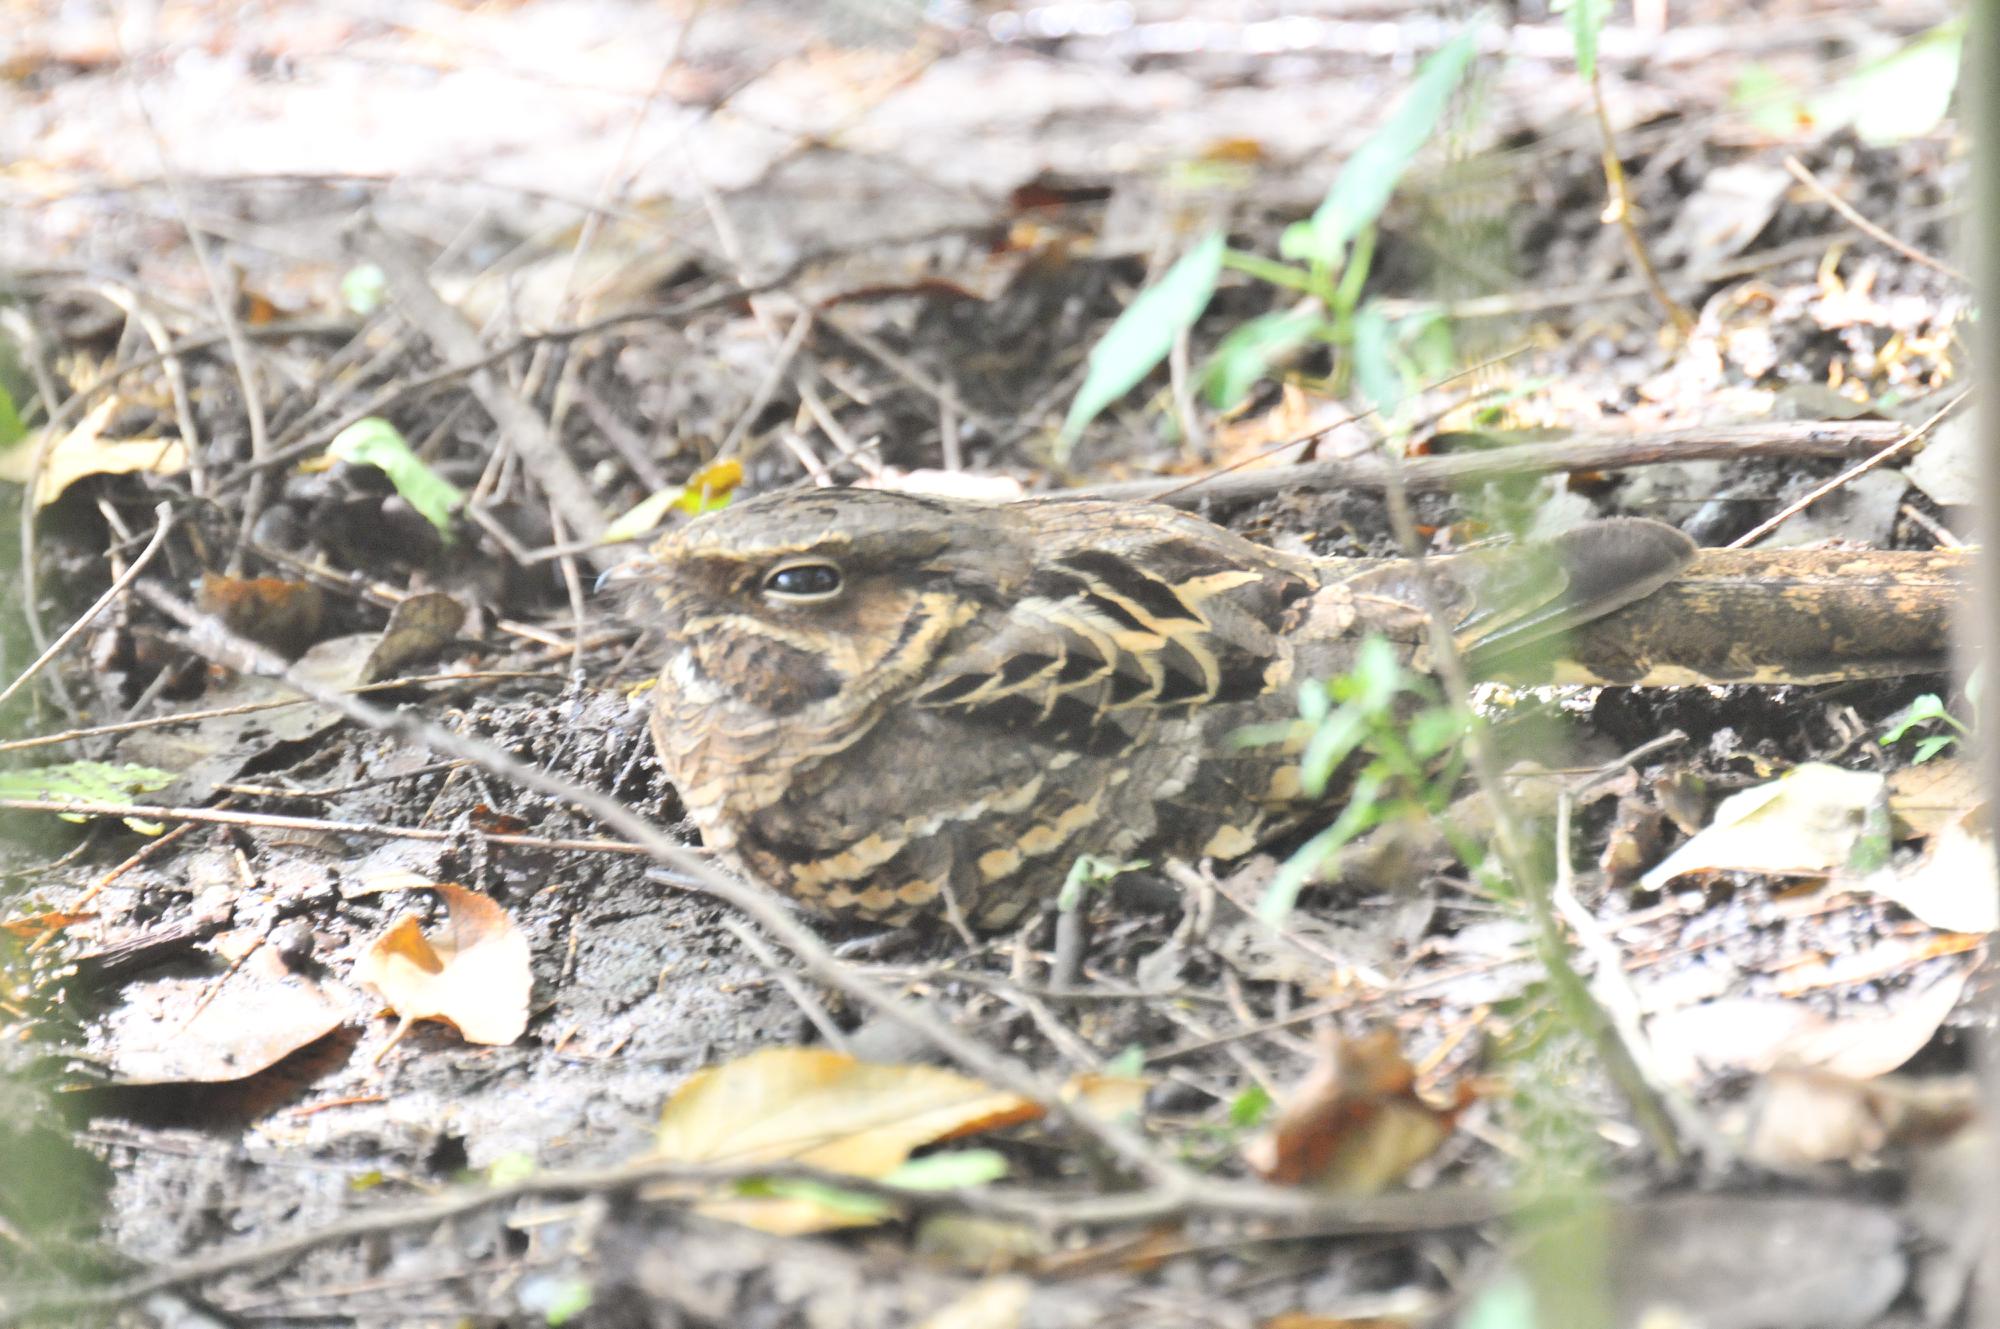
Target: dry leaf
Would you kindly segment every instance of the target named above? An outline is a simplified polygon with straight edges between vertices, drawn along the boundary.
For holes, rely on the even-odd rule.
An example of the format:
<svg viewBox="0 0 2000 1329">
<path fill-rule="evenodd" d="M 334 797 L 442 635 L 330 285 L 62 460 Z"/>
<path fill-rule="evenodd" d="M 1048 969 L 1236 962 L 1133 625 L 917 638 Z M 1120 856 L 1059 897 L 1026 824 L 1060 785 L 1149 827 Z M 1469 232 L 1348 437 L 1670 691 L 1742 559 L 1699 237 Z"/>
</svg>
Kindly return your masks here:
<svg viewBox="0 0 2000 1329">
<path fill-rule="evenodd" d="M 0 922 L 0 930 L 23 940 L 36 941 L 46 935 L 64 930 L 80 922 L 96 919 L 98 915 L 92 912 L 73 913 L 59 912 L 47 912 Z"/>
<path fill-rule="evenodd" d="M 1693 1085 L 1712 1073 L 1735 1071 L 1765 1073 L 1780 1068 L 1809 1069 L 1856 1079 L 1872 1078 L 1894 1070 L 1923 1048 L 1955 1007 L 1972 969 L 1968 966 L 1924 988 L 1894 991 L 1881 1006 L 1831 1019 L 1802 1002 L 1771 998 L 1723 998 L 1654 1017 L 1648 1024 L 1656 1067 L 1676 1084 Z"/>
<path fill-rule="evenodd" d="M 1970 759 L 1947 757 L 1895 770 L 1888 775 L 1890 811 L 1903 837 L 1915 838 L 1932 835 L 1981 802 L 1978 771 Z"/>
<path fill-rule="evenodd" d="M 1736 793 L 1717 806 L 1713 822 L 1641 878 L 1646 890 L 1659 890 L 1676 877 L 1691 872 L 1729 870 L 1810 875 L 1846 866 L 1860 866 L 1868 856 L 1888 854 L 1888 821 L 1885 780 L 1880 775 L 1849 771 L 1818 763 L 1802 764 L 1772 782 Z"/>
<path fill-rule="evenodd" d="M 1383 1031 L 1352 1041 L 1329 1034 L 1321 1039 L 1319 1060 L 1284 1103 L 1271 1127 L 1243 1147 L 1244 1160 L 1265 1179 L 1283 1185 L 1307 1185 L 1344 1194 L 1374 1194 L 1400 1178 L 1447 1138 L 1463 1102 L 1446 1111 L 1424 1103 L 1414 1092 L 1415 1076 L 1390 1031 Z"/>
<path fill-rule="evenodd" d="M 1759 1082 L 1744 1115 L 1743 1148 L 1746 1158 L 1767 1167 L 1797 1169 L 1831 1163 L 1868 1164 L 1889 1148 L 1933 1145 L 1950 1138 L 1976 1119 L 1976 1086 L 1966 1077 L 1888 1077 L 1872 1080 L 1858 1080 L 1821 1071 L 1779 1069 Z"/>
<path fill-rule="evenodd" d="M 110 1067 L 119 1082 L 132 1085 L 225 1082 L 249 1077 L 331 1032 L 343 1022 L 342 1010 L 309 978 L 289 969 L 269 947 L 257 951 L 238 969 L 218 978 L 164 980 L 128 988 L 125 1004 L 109 1018 Z"/>
<path fill-rule="evenodd" d="M 916 1147 L 1038 1118 L 1041 1109 L 1028 1101 L 951 1071 L 929 1066 L 869 1064 L 828 1050 L 772 1048 L 694 1074 L 666 1105 L 656 1137 L 656 1157 L 692 1164 L 748 1165 L 791 1161 L 862 1178 L 880 1179 L 905 1162 Z M 795 1233 L 875 1221 L 876 1216 L 840 1211 L 807 1196 L 716 1200 L 703 1205 L 703 1211 L 770 1232 Z"/>
<path fill-rule="evenodd" d="M 1034 1286 L 1029 1280 L 1011 1275 L 983 1280 L 923 1320 L 917 1329 L 1017 1329 L 1024 1321 Z"/>
<path fill-rule="evenodd" d="M 220 618 L 230 631 L 266 646 L 288 657 L 296 657 L 316 640 L 324 617 L 324 598 L 318 587 L 308 582 L 273 577 L 245 578 L 204 572 L 196 601 L 199 608 Z"/>
<path fill-rule="evenodd" d="M 1106 1120 L 1133 1120 L 1143 1115 L 1146 1097 L 1155 1082 L 1142 1077 L 1096 1073 L 1084 1073 L 1073 1077 L 1064 1087 L 1063 1095 L 1066 1102 L 1084 1107 L 1093 1115 Z"/>
<path fill-rule="evenodd" d="M 153 438 L 104 439 L 101 434 L 123 405 L 116 397 L 107 397 L 50 447 L 38 473 L 33 465 L 39 444 L 34 436 L 12 448 L 0 452 L 0 481 L 26 485 L 32 477 L 35 482 L 33 505 L 37 510 L 56 500 L 72 483 L 91 475 L 142 472 L 164 475 L 179 474 L 187 468 L 187 449 L 180 440 Z"/>
<path fill-rule="evenodd" d="M 361 670 L 359 682 L 372 683 L 393 677 L 408 664 L 435 657 L 454 641 L 467 616 L 464 606 L 446 593 L 432 592 L 409 596 L 395 607 L 379 641 L 375 644 Z"/>
<path fill-rule="evenodd" d="M 532 981 L 528 943 L 505 911 L 487 896 L 447 882 L 432 887 L 446 900 L 447 919 L 436 935 L 427 938 L 416 915 L 406 915 L 372 944 L 355 965 L 354 980 L 373 988 L 404 1022 L 436 1018 L 453 1024 L 468 1042 L 498 1045 L 514 1042 L 525 1029 Z"/>
<path fill-rule="evenodd" d="M 1984 803 L 1959 814 L 1938 829 L 1922 858 L 1903 866 L 1889 866 L 1864 876 L 1839 878 L 1837 883 L 1848 888 L 1869 891 L 1898 904 L 1931 927 L 1962 933 L 1989 933 L 2000 929 L 2000 896 L 1995 895 L 1996 863 L 1990 818 Z"/>
</svg>

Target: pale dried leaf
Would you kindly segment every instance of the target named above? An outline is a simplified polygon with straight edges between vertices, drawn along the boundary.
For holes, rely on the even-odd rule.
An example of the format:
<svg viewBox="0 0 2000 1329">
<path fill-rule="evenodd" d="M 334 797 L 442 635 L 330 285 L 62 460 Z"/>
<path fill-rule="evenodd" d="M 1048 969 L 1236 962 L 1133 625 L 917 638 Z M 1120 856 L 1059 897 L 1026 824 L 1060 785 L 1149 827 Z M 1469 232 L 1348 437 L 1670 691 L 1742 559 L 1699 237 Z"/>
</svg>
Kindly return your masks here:
<svg viewBox="0 0 2000 1329">
<path fill-rule="evenodd" d="M 794 1161 L 869 1179 L 888 1174 L 920 1146 L 1033 1118 L 1039 1110 L 1018 1096 L 948 1070 L 930 1066 L 870 1064 L 824 1049 L 770 1048 L 694 1074 L 666 1105 L 656 1137 L 657 1156 L 686 1163 L 741 1164 Z"/>
<path fill-rule="evenodd" d="M 355 966 L 354 980 L 373 988 L 404 1021 L 432 1019 L 450 1022 L 469 1043 L 510 1044 L 525 1031 L 532 981 L 528 943 L 505 911 L 489 897 L 453 884 L 441 883 L 433 887 L 446 900 L 447 920 L 434 936 L 425 936 L 419 918 L 408 914 L 369 946 Z"/>
<path fill-rule="evenodd" d="M 1996 863 L 1991 825 L 1984 805 L 1967 811 L 1939 829 L 1921 858 L 1905 866 L 1888 866 L 1869 874 L 1840 881 L 1849 888 L 1870 891 L 1896 903 L 1930 926 L 1959 933 L 1986 933 L 2000 930 L 2000 893 L 1996 893 Z"/>
<path fill-rule="evenodd" d="M 1030 1102 L 951 1071 L 929 1066 L 870 1064 L 824 1049 L 770 1048 L 697 1073 L 667 1102 L 656 1137 L 656 1157 L 692 1164 L 742 1165 L 791 1161 L 862 1178 L 881 1179 L 903 1164 L 917 1147 L 1034 1118 L 1041 1110 Z M 796 1234 L 874 1223 L 886 1215 L 878 1209 L 841 1205 L 809 1188 L 790 1188 L 784 1195 L 710 1199 L 700 1205 L 701 1212 L 776 1234 Z"/>
<path fill-rule="evenodd" d="M 1745 1158 L 1768 1167 L 1796 1169 L 1831 1163 L 1866 1165 L 1892 1147 L 1935 1144 L 1956 1134 L 1976 1118 L 1976 1087 L 1968 1078 L 1899 1077 L 1859 1080 L 1818 1071 L 1779 1069 L 1758 1083 L 1743 1118 L 1743 1147 Z"/>
<path fill-rule="evenodd" d="M 56 500 L 72 483 L 91 475 L 142 472 L 161 475 L 179 474 L 187 468 L 187 448 L 177 439 L 147 438 L 104 439 L 101 432 L 123 405 L 117 398 L 106 398 L 51 446 L 38 472 L 33 465 L 38 445 L 34 437 L 0 453 L 0 481 L 26 485 L 32 477 L 35 482 L 33 506 L 38 509 Z"/>
<path fill-rule="evenodd" d="M 1855 863 L 1857 856 L 1887 848 L 1886 786 L 1882 776 L 1808 762 L 1776 780 L 1732 795 L 1716 808 L 1713 822 L 1641 878 L 1644 888 L 1656 891 L 1678 876 L 1692 872 L 1734 870 L 1787 874 L 1815 874 Z"/>
<path fill-rule="evenodd" d="M 1803 1003 L 1774 998 L 1725 998 L 1654 1017 L 1648 1024 L 1656 1066 L 1675 1083 L 1693 1085 L 1711 1074 L 1726 1072 L 1764 1073 L 1780 1067 L 1816 1070 L 1861 1080 L 1893 1071 L 1922 1049 L 1956 1005 L 1971 971 L 1968 966 L 1923 988 L 1894 992 L 1881 1006 L 1831 1019 Z"/>
<path fill-rule="evenodd" d="M 219 977 L 156 981 L 128 987 L 124 1005 L 108 1020 L 110 1067 L 117 1081 L 127 1084 L 208 1083 L 238 1080 L 263 1071 L 289 1054 L 329 1034 L 343 1022 L 342 1010 L 309 977 L 287 969 L 274 952 L 267 948 L 256 950 L 240 968 Z"/>
<path fill-rule="evenodd" d="M 1973 762 L 1966 758 L 1948 757 L 1898 769 L 1888 774 L 1889 806 L 1899 830 L 1911 838 L 1933 835 L 1981 802 L 1978 772 Z"/>
<path fill-rule="evenodd" d="M 917 1329 L 1015 1329 L 1023 1323 L 1033 1291 L 1033 1283 L 1016 1275 L 985 1279 L 923 1320 Z"/>
</svg>

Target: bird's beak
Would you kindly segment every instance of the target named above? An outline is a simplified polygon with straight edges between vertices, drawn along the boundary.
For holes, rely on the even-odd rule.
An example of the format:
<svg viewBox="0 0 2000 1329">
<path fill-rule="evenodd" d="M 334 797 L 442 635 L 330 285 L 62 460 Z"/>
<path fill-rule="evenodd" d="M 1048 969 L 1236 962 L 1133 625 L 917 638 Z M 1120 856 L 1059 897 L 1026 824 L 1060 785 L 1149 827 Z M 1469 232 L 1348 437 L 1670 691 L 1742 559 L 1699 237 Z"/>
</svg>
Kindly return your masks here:
<svg viewBox="0 0 2000 1329">
<path fill-rule="evenodd" d="M 609 587 L 622 587 L 646 577 L 655 563 L 648 555 L 637 555 L 609 567 L 600 572 L 593 585 L 593 594 L 601 594 Z"/>
</svg>

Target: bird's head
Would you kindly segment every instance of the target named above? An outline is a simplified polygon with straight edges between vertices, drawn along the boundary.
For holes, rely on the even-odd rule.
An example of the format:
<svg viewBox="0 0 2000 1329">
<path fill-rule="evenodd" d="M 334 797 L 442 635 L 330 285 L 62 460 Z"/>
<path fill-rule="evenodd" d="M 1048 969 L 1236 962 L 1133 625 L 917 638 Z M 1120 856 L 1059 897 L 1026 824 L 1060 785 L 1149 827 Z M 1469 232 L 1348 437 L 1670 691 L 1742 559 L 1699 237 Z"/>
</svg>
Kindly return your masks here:
<svg viewBox="0 0 2000 1329">
<path fill-rule="evenodd" d="M 768 494 L 694 520 L 660 540 L 636 571 L 647 587 L 640 614 L 664 630 L 663 701 L 674 706 L 721 706 L 747 719 L 858 717 L 920 679 L 954 631 L 1028 575 L 1031 558 L 1017 515 L 1000 505 L 873 490 L 821 489 Z"/>
</svg>

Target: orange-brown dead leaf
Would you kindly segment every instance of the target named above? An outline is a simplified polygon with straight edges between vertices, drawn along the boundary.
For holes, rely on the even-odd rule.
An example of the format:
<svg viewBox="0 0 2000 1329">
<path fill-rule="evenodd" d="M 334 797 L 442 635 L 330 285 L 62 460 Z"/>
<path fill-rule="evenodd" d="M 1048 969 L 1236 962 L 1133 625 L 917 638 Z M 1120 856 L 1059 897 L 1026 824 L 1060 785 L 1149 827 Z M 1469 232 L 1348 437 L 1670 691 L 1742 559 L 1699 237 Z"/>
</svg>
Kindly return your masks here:
<svg viewBox="0 0 2000 1329">
<path fill-rule="evenodd" d="M 88 921 L 99 916 L 94 913 L 49 912 L 0 922 L 0 930 L 19 938 L 32 942 L 50 934 L 60 932 L 80 922 Z"/>
<path fill-rule="evenodd" d="M 324 616 L 324 600 L 318 587 L 307 582 L 271 577 L 243 578 L 204 572 L 198 596 L 198 607 L 218 617 L 231 631 L 290 657 L 296 657 L 317 639 Z"/>
<path fill-rule="evenodd" d="M 432 1019 L 450 1022 L 468 1042 L 495 1045 L 511 1043 L 525 1030 L 532 981 L 528 943 L 505 911 L 487 896 L 451 883 L 436 884 L 447 905 L 446 923 L 427 938 L 416 915 L 406 915 L 369 946 L 355 966 L 354 980 L 373 988 L 404 1022 Z"/>
<path fill-rule="evenodd" d="M 1434 1107 L 1415 1096 L 1415 1074 L 1389 1031 L 1382 1031 L 1352 1041 L 1331 1034 L 1322 1040 L 1320 1058 L 1283 1105 L 1271 1127 L 1244 1146 L 1244 1160 L 1268 1181 L 1286 1185 L 1306 1185 L 1352 1195 L 1376 1192 L 1396 1181 L 1446 1139 L 1467 1096 L 1448 1110 Z"/>
</svg>

